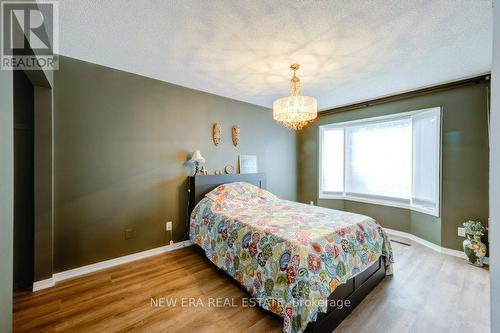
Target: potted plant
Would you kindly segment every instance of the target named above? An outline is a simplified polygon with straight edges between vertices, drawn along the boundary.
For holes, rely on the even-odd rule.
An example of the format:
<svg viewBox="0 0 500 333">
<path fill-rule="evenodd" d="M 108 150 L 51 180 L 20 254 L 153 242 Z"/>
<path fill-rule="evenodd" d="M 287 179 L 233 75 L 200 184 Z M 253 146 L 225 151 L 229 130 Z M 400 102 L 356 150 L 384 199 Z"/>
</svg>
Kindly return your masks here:
<svg viewBox="0 0 500 333">
<path fill-rule="evenodd" d="M 466 238 L 463 242 L 463 248 L 468 260 L 468 263 L 475 266 L 482 267 L 484 258 L 486 254 L 486 245 L 481 242 L 481 237 L 487 229 L 482 225 L 480 221 L 474 221 L 470 220 L 462 224 L 465 228 Z"/>
</svg>

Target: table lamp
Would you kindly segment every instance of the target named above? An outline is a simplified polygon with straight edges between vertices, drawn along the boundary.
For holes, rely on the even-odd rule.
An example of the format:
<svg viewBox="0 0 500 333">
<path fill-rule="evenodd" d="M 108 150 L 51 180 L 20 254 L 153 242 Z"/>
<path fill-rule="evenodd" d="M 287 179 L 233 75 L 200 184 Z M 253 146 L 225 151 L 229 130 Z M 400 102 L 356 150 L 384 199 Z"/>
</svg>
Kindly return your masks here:
<svg viewBox="0 0 500 333">
<path fill-rule="evenodd" d="M 205 160 L 201 154 L 199 150 L 195 150 L 192 155 L 191 159 L 188 161 L 194 164 L 196 168 L 195 171 L 195 175 L 197 175 L 199 173 L 200 169 L 200 165 L 205 163 Z"/>
</svg>

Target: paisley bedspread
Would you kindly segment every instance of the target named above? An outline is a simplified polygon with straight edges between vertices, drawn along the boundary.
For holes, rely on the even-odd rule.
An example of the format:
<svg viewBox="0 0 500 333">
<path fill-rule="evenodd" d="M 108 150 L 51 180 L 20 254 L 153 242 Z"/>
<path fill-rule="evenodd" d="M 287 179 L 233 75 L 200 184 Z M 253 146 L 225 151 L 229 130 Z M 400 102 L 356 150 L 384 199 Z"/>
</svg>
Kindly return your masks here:
<svg viewBox="0 0 500 333">
<path fill-rule="evenodd" d="M 244 286 L 260 306 L 279 315 L 284 319 L 283 332 L 302 332 L 309 322 L 316 320 L 317 313 L 327 311 L 327 298 L 338 286 L 370 266 L 381 256 L 385 256 L 388 274 L 392 273 L 393 256 L 390 243 L 384 230 L 371 217 L 283 200 L 270 193 L 247 183 L 239 182 L 219 186 L 200 201 L 191 214 L 190 223 L 190 239 L 204 249 L 208 258 Z"/>
</svg>

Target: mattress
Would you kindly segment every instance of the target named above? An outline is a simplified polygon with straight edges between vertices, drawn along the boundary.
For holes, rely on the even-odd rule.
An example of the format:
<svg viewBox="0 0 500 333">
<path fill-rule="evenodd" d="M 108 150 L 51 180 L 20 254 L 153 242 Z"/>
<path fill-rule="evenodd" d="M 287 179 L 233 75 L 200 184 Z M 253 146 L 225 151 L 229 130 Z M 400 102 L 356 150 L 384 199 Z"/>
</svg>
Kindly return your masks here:
<svg viewBox="0 0 500 333">
<path fill-rule="evenodd" d="M 380 225 L 373 219 L 367 216 L 302 204 L 281 199 L 268 192 L 248 183 L 238 182 L 221 185 L 206 195 L 193 210 L 190 219 L 190 239 L 205 251 L 206 256 L 216 265 L 238 281 L 261 307 L 280 315 L 283 319 L 283 332 L 292 333 L 302 332 L 310 322 L 315 320 L 319 312 L 326 312 L 328 305 L 328 296 L 340 285 L 369 267 L 384 256 L 388 274 L 392 273 L 393 255 L 389 239 Z"/>
</svg>

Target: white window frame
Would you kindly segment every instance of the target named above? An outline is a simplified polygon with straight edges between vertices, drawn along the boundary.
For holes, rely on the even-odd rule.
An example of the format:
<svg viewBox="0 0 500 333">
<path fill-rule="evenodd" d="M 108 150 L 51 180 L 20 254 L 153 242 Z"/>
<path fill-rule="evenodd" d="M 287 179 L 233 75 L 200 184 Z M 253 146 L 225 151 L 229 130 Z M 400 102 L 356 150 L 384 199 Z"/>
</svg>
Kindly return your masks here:
<svg viewBox="0 0 500 333">
<path fill-rule="evenodd" d="M 433 107 L 419 110 L 376 117 L 365 118 L 351 121 L 321 125 L 318 132 L 319 138 L 318 181 L 318 195 L 319 199 L 338 199 L 401 208 L 408 209 L 437 217 L 440 217 L 441 201 L 441 193 L 442 181 L 441 177 L 442 161 L 442 107 Z M 439 146 L 437 150 L 437 156 L 436 160 L 438 164 L 437 168 L 436 197 L 436 210 L 434 211 L 417 206 L 413 204 L 413 176 L 412 176 L 410 196 L 409 200 L 398 198 L 391 198 L 380 196 L 363 194 L 358 196 L 354 194 L 346 192 L 346 148 L 347 144 L 345 128 L 357 124 L 372 124 L 390 120 L 407 119 L 419 114 L 432 111 L 437 113 L 437 120 L 439 124 L 437 127 L 437 136 L 439 139 Z M 343 192 L 326 192 L 322 190 L 323 144 L 324 130 L 334 128 L 340 128 L 344 129 L 344 153 L 343 174 L 344 180 Z M 412 168 L 415 153 L 415 149 L 412 149 Z M 413 138 L 411 143 L 414 144 Z"/>
</svg>

